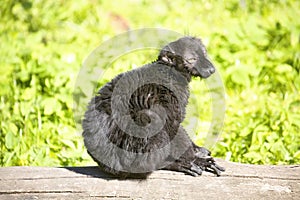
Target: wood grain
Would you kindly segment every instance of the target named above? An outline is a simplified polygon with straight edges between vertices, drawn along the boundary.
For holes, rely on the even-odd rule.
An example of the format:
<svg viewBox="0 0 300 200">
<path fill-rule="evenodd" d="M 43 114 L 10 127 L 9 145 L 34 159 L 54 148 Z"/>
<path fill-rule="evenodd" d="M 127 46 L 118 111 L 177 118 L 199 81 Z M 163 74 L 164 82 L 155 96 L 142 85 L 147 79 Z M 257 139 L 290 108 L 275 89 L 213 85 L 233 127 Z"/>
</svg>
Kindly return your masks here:
<svg viewBox="0 0 300 200">
<path fill-rule="evenodd" d="M 194 177 L 186 175 L 182 173 L 162 170 L 152 173 L 147 180 L 120 180 L 103 173 L 96 167 L 65 167 L 61 168 L 49 167 L 10 167 L 0 168 L 0 200 L 29 199 L 62 199 L 66 200 L 81 199 L 116 199 L 120 200 L 129 199 L 231 199 L 300 199 L 300 165 L 286 166 L 262 166 L 241 164 L 217 160 L 220 165 L 226 167 L 226 172 L 219 177 L 206 173 L 199 177 Z"/>
</svg>

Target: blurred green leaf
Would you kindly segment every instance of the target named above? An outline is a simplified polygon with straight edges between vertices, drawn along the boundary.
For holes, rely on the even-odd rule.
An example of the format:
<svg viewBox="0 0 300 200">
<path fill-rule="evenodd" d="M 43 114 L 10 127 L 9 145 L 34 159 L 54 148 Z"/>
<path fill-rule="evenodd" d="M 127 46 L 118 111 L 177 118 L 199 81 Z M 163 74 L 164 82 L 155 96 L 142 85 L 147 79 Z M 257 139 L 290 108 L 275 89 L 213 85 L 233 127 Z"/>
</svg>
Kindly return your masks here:
<svg viewBox="0 0 300 200">
<path fill-rule="evenodd" d="M 53 114 L 53 113 L 61 110 L 61 105 L 57 99 L 55 98 L 50 98 L 52 97 L 48 98 L 47 98 L 42 101 L 42 104 L 44 108 L 44 113 L 45 115 L 49 115 Z"/>
<path fill-rule="evenodd" d="M 5 137 L 5 144 L 6 148 L 10 149 L 14 149 L 18 143 L 19 141 L 18 136 L 17 138 L 18 130 L 17 126 L 12 123 L 9 124 L 9 129 L 6 134 Z"/>
<path fill-rule="evenodd" d="M 294 158 L 296 158 L 300 160 L 300 150 L 298 151 L 294 154 Z"/>
<path fill-rule="evenodd" d="M 23 100 L 27 100 L 34 99 L 36 95 L 35 89 L 33 88 L 26 88 L 23 93 L 21 97 Z"/>
<path fill-rule="evenodd" d="M 238 68 L 232 73 L 231 77 L 233 82 L 234 82 L 241 85 L 245 86 L 249 86 L 250 83 L 250 79 L 248 74 L 246 70 Z"/>
<path fill-rule="evenodd" d="M 282 64 L 278 65 L 275 69 L 275 71 L 281 74 L 286 73 L 290 73 L 294 70 L 293 69 L 290 65 L 286 64 Z"/>
<path fill-rule="evenodd" d="M 248 159 L 255 163 L 261 160 L 262 160 L 262 155 L 261 157 L 260 153 L 254 152 L 249 152 L 243 155 L 243 156 Z"/>
</svg>

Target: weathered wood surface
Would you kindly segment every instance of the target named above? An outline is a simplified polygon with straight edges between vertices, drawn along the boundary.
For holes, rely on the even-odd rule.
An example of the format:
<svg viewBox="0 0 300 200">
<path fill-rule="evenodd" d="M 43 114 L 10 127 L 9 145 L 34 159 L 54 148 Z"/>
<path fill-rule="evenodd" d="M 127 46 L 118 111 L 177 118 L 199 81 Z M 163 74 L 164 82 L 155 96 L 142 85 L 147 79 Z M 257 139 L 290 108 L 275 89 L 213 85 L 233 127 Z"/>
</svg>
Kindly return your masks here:
<svg viewBox="0 0 300 200">
<path fill-rule="evenodd" d="M 219 163 L 226 168 L 226 172 L 220 177 L 216 177 L 208 173 L 204 173 L 201 177 L 192 177 L 181 173 L 161 170 L 153 173 L 147 180 L 119 180 L 109 176 L 100 172 L 97 167 L 72 167 L 68 168 L 34 167 L 14 167 L 0 168 L 0 200 L 26 199 L 30 200 L 39 199 L 61 199 L 65 200 L 82 199 L 117 199 L 121 200 L 128 199 L 207 199 L 293 199 L 300 199 L 300 165 L 288 166 L 260 166 L 240 164 L 218 160 Z"/>
</svg>

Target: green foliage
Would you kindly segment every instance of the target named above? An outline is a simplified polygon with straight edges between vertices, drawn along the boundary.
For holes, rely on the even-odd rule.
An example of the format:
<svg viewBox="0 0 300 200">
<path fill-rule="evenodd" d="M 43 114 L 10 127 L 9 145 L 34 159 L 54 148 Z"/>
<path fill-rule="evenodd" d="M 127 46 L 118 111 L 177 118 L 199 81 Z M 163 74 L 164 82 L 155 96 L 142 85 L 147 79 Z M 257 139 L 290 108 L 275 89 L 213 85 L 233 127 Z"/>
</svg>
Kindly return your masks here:
<svg viewBox="0 0 300 200">
<path fill-rule="evenodd" d="M 80 131 L 73 119 L 73 91 L 78 72 L 85 57 L 101 42 L 129 28 L 158 27 L 168 28 L 183 33 L 200 36 L 208 47 L 208 52 L 222 76 L 226 91 L 226 116 L 222 133 L 217 144 L 213 150 L 213 154 L 234 161 L 259 164 L 291 164 L 300 162 L 300 43 L 300 10 L 300 2 L 296 0 L 264 1 L 241 0 L 217 1 L 208 0 L 194 1 L 88 1 L 12 0 L 3 0 L 0 6 L 0 88 L 0 143 L 1 152 L 0 161 L 2 166 L 21 165 L 44 165 L 51 166 L 86 165 L 92 162 L 84 148 Z M 191 84 L 192 96 L 185 125 L 188 127 L 195 122 L 199 124 L 194 131 L 199 133 L 195 139 L 199 144 L 203 144 L 203 137 L 200 133 L 207 130 L 211 116 L 209 96 L 206 90 L 204 82 L 194 79 Z M 151 51 L 147 52 L 142 51 L 119 59 L 105 73 L 106 78 L 100 81 L 99 86 L 117 74 L 154 59 L 156 52 Z M 193 106 L 200 109 L 194 111 Z"/>
</svg>

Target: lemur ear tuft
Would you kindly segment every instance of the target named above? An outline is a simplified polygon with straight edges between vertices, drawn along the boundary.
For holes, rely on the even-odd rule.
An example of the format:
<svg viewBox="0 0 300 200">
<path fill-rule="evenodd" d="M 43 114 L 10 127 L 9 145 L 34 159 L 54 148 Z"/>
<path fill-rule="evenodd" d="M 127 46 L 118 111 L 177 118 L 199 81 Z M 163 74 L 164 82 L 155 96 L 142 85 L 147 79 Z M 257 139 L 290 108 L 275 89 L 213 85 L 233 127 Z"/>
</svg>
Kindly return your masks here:
<svg viewBox="0 0 300 200">
<path fill-rule="evenodd" d="M 159 56 L 158 55 L 158 60 L 160 60 L 167 64 L 172 65 L 176 64 L 174 63 L 175 59 L 174 58 L 174 53 L 173 55 L 170 51 L 162 50 L 161 49 Z"/>
<path fill-rule="evenodd" d="M 172 52 L 165 50 L 161 50 L 159 56 L 158 55 L 158 60 L 162 61 L 168 65 L 176 66 L 177 64 L 181 63 L 181 57 Z"/>
</svg>

